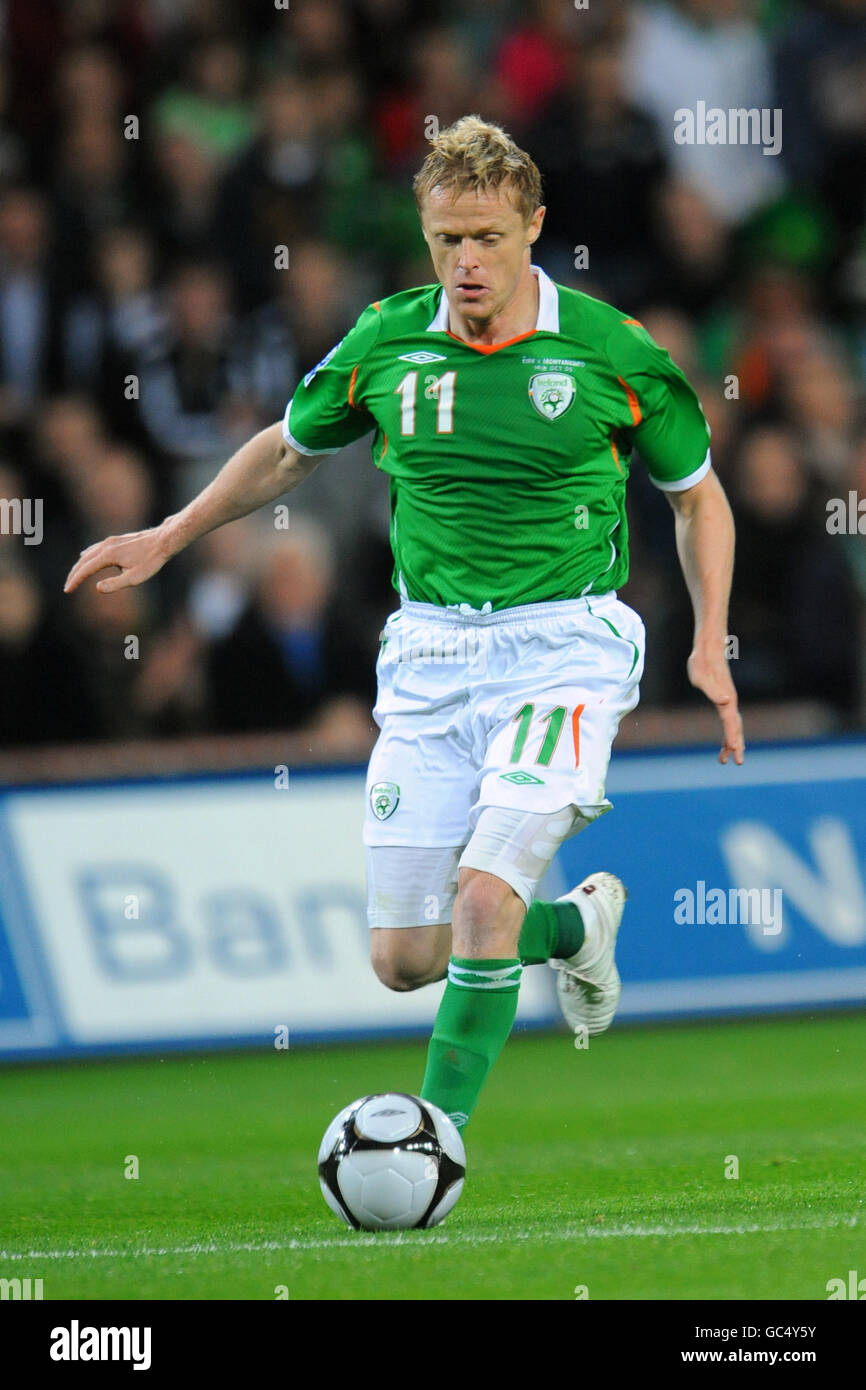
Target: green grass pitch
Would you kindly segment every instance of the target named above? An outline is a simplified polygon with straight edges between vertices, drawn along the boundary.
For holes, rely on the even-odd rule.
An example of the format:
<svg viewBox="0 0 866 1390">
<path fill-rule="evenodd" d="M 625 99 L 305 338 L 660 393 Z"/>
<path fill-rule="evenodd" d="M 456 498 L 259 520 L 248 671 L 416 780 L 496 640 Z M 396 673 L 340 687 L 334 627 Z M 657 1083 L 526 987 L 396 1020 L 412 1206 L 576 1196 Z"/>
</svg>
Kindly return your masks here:
<svg viewBox="0 0 866 1390">
<path fill-rule="evenodd" d="M 281 1285 L 292 1299 L 574 1299 L 577 1286 L 586 1286 L 589 1299 L 826 1299 L 827 1280 L 866 1268 L 863 1059 L 866 1054 L 866 1015 L 803 1017 L 615 1030 L 576 1052 L 566 1034 L 516 1036 L 505 1048 L 467 1133 L 468 1177 L 462 1200 L 444 1225 L 432 1231 L 373 1235 L 346 1231 L 325 1207 L 318 1189 L 314 1158 L 324 1126 L 344 1103 L 372 1090 L 415 1090 L 423 1070 L 423 1042 L 14 1067 L 0 1079 L 0 1277 L 43 1278 L 44 1299 L 274 1299 Z M 140 1177 L 124 1178 L 126 1156 L 138 1156 Z M 729 1155 L 739 1160 L 739 1178 L 725 1178 Z"/>
</svg>

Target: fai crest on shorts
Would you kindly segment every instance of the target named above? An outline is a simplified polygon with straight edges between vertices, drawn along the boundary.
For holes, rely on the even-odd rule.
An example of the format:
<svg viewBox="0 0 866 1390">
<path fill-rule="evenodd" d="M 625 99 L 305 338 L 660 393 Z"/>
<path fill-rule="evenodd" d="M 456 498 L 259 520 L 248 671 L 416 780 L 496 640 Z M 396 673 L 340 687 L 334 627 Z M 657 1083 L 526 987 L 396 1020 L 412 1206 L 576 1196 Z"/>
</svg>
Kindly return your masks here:
<svg viewBox="0 0 866 1390">
<path fill-rule="evenodd" d="M 370 805 L 375 816 L 380 820 L 384 820 L 390 817 L 396 809 L 400 799 L 400 789 L 398 785 L 390 782 L 380 782 L 373 785 L 370 792 Z"/>
<path fill-rule="evenodd" d="M 575 395 L 575 384 L 573 378 L 565 373 L 550 373 L 535 374 L 529 382 L 529 395 L 532 403 L 541 415 L 550 420 L 557 419 L 567 411 L 573 402 Z"/>
</svg>

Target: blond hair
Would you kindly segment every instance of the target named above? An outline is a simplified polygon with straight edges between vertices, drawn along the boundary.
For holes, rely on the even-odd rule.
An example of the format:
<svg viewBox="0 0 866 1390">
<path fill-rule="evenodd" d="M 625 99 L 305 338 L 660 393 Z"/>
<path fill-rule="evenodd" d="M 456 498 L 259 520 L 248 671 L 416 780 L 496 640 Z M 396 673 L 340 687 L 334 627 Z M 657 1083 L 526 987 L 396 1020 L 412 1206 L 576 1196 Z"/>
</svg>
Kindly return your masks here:
<svg viewBox="0 0 866 1390">
<path fill-rule="evenodd" d="M 529 155 L 519 147 L 501 126 L 483 120 L 479 115 L 469 115 L 461 118 L 430 140 L 431 148 L 413 182 L 413 191 L 420 211 L 424 197 L 438 187 L 453 190 L 454 195 L 477 189 L 486 192 L 507 184 L 514 190 L 517 205 L 527 222 L 541 202 L 541 177 L 537 167 Z"/>
</svg>

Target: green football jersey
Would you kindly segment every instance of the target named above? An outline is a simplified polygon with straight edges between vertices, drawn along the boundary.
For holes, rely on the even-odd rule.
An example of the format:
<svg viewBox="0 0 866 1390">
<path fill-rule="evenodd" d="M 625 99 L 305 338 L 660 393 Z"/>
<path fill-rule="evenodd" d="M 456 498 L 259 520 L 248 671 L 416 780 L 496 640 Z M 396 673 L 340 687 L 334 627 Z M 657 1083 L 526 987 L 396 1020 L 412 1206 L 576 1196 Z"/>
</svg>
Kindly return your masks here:
<svg viewBox="0 0 866 1390">
<path fill-rule="evenodd" d="M 632 451 L 636 448 L 653 481 L 664 490 L 681 490 L 699 481 L 710 468 L 709 428 L 693 389 L 669 356 L 638 323 L 607 304 L 554 282 L 535 266 L 539 284 L 537 328 L 510 341 L 490 346 L 473 346 L 449 332 L 448 301 L 441 285 L 430 285 L 403 292 L 368 307 L 342 341 L 304 378 L 287 407 L 283 429 L 287 442 L 305 455 L 333 453 L 373 429 L 373 463 L 389 475 L 394 586 L 406 598 L 442 605 L 466 604 L 485 611 L 609 592 L 623 585 L 629 572 L 625 493 Z"/>
</svg>

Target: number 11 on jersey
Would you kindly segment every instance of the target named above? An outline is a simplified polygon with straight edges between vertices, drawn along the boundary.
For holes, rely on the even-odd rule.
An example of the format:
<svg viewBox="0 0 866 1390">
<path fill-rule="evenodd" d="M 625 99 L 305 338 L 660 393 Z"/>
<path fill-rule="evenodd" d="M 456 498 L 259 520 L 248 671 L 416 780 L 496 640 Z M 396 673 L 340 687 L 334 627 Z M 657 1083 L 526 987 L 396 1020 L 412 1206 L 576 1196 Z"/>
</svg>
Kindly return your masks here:
<svg viewBox="0 0 866 1390">
<path fill-rule="evenodd" d="M 434 377 L 427 391 L 431 394 L 435 393 L 437 403 L 436 410 L 436 433 L 441 434 L 449 434 L 453 432 L 453 416 L 457 371 L 449 371 L 437 380 Z M 418 380 L 418 371 L 409 371 L 394 390 L 401 397 L 401 423 L 400 432 L 403 437 L 412 436 L 416 433 L 416 407 Z"/>
</svg>

